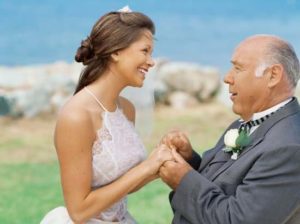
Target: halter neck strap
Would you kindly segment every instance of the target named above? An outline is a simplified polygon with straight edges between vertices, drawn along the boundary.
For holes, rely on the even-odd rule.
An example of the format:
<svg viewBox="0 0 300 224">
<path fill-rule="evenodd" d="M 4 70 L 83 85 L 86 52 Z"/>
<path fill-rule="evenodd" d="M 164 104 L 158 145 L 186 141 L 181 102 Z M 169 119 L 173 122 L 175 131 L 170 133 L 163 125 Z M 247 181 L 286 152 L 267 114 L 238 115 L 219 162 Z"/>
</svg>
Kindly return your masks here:
<svg viewBox="0 0 300 224">
<path fill-rule="evenodd" d="M 84 87 L 84 90 L 93 97 L 100 106 L 105 112 L 109 112 L 104 106 L 97 98 L 87 87 Z"/>
</svg>

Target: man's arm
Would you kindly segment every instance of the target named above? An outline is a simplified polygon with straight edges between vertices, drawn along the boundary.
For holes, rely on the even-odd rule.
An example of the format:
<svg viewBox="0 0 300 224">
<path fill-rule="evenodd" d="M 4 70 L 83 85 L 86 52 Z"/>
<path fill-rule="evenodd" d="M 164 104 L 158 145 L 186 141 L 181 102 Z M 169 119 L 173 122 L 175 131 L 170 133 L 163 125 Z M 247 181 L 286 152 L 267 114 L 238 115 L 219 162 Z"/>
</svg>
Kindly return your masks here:
<svg viewBox="0 0 300 224">
<path fill-rule="evenodd" d="M 159 175 L 162 179 L 171 189 L 175 190 L 184 176 L 191 170 L 193 170 L 193 167 L 188 163 L 180 156 L 175 149 L 171 149 L 172 153 L 174 160 L 175 161 L 168 161 L 164 163 L 161 167 L 159 171 Z M 200 162 L 201 162 L 201 158 L 198 154 L 193 151 L 193 157 L 195 158 L 191 158 L 191 163 L 193 163 L 197 165 L 194 166 L 198 166 L 197 164 L 200 158 Z M 173 190 L 169 195 L 169 199 L 170 203 L 171 203 L 173 196 L 175 192 Z"/>
<path fill-rule="evenodd" d="M 231 196 L 226 195 L 219 186 L 210 181 L 194 170 L 188 171 L 181 181 L 177 188 L 171 203 L 172 207 L 176 212 L 175 219 L 179 212 L 182 218 L 188 223 L 203 223 L 226 224 L 254 224 L 263 224 L 267 223 L 278 224 L 282 223 L 287 216 L 300 204 L 300 195 L 299 191 L 300 187 L 300 145 L 293 145 L 295 146 L 286 147 L 264 153 L 253 165 L 243 180 L 241 185 L 237 187 L 235 195 Z M 183 222 L 177 221 L 178 224 Z"/>
</svg>

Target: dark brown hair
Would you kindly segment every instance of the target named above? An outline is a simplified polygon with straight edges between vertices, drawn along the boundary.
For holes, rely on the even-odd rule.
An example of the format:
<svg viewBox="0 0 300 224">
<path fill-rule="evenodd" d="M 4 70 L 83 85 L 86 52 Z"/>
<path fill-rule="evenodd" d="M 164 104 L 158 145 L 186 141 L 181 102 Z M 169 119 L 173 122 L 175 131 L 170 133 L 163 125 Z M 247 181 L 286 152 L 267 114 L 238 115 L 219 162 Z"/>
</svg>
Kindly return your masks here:
<svg viewBox="0 0 300 224">
<path fill-rule="evenodd" d="M 81 46 L 79 47 L 75 56 L 75 60 L 78 62 L 82 62 L 86 66 L 81 74 L 74 95 L 83 88 L 98 79 L 105 70 L 106 70 L 111 59 L 111 54 L 126 48 L 140 37 L 141 33 L 146 29 L 150 31 L 154 36 L 155 30 L 154 24 L 150 18 L 143 14 L 138 12 L 110 12 L 101 17 L 95 24 L 89 36 L 81 42 Z"/>
</svg>

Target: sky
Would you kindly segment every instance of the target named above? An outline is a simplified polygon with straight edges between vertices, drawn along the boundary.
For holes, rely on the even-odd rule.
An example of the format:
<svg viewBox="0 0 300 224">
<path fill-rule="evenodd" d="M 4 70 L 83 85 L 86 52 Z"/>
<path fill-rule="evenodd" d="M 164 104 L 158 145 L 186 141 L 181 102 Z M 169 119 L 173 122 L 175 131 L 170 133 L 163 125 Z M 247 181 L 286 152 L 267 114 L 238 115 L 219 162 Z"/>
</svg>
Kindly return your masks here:
<svg viewBox="0 0 300 224">
<path fill-rule="evenodd" d="M 89 33 L 93 24 L 100 16 L 109 11 L 117 10 L 128 4 L 133 11 L 140 11 L 152 18 L 156 25 L 156 37 L 154 53 L 154 57 L 164 58 L 175 61 L 187 61 L 217 67 L 224 73 L 228 68 L 231 55 L 236 45 L 247 36 L 259 33 L 275 34 L 291 42 L 299 55 L 300 51 L 300 4 L 299 0 L 276 0 L 270 1 L 250 0 L 161 0 L 120 0 L 116 1 L 106 0 L 90 0 L 86 1 L 78 0 L 45 0 L 41 1 L 35 0 L 20 1 L 16 0 L 0 0 L 0 25 L 1 29 L 0 42 L 0 65 L 6 65 L 10 66 L 52 63 L 56 61 L 74 62 L 74 54 L 80 43 Z"/>
</svg>

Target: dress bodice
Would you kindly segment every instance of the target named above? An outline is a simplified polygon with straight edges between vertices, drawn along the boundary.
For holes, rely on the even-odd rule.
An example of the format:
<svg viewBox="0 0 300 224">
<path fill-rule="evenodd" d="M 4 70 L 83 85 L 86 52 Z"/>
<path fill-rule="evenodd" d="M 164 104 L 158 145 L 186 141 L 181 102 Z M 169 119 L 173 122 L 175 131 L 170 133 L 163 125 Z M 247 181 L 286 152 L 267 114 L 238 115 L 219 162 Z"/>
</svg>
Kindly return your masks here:
<svg viewBox="0 0 300 224">
<path fill-rule="evenodd" d="M 102 115 L 102 128 L 97 131 L 97 138 L 93 144 L 92 153 L 93 153 L 92 160 L 93 170 L 92 187 L 95 189 L 108 184 L 112 182 L 129 170 L 131 168 L 145 159 L 146 151 L 134 128 L 133 123 L 127 119 L 120 108 L 117 108 L 115 112 L 104 111 Z M 127 209 L 126 196 L 108 209 L 100 214 L 98 218 L 102 220 L 109 221 L 117 220 L 121 221 L 123 216 L 127 213 Z"/>
<path fill-rule="evenodd" d="M 119 177 L 131 168 L 139 163 L 145 158 L 146 152 L 141 140 L 136 132 L 132 122 L 128 121 L 121 109 L 117 108 L 116 112 L 103 112 L 103 127 L 97 131 L 97 138 L 94 143 L 92 149 L 93 157 L 93 174 L 92 187 L 96 188 L 110 183 Z"/>
<path fill-rule="evenodd" d="M 95 189 L 108 184 L 114 181 L 140 162 L 146 158 L 146 151 L 136 131 L 132 122 L 127 119 L 119 105 L 114 112 L 109 112 L 97 98 L 89 89 L 85 88 L 86 92 L 90 94 L 98 103 L 103 110 L 102 117 L 102 127 L 97 132 L 97 137 L 92 148 L 92 164 L 93 170 L 92 187 Z M 124 197 L 109 208 L 98 215 L 97 218 L 104 221 L 118 221 L 121 223 L 129 224 L 129 220 L 124 217 L 128 217 L 127 204 L 127 198 Z"/>
</svg>

